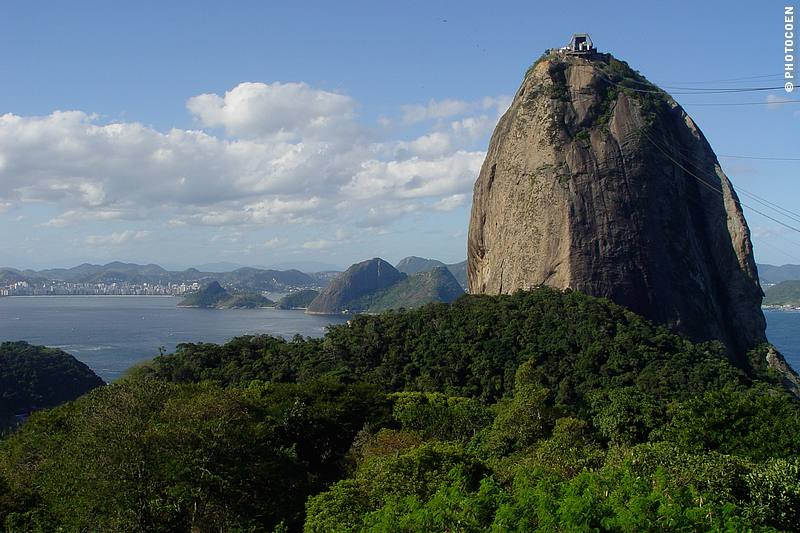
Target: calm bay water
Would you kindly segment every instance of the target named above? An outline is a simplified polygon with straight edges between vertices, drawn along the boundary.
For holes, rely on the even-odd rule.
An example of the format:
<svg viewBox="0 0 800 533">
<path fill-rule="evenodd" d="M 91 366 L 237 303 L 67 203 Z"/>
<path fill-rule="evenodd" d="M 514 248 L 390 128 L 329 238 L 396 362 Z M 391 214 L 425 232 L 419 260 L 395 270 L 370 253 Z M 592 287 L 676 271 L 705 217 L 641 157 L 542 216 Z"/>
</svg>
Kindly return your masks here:
<svg viewBox="0 0 800 533">
<path fill-rule="evenodd" d="M 16 297 L 0 298 L 0 341 L 23 340 L 36 344 L 59 347 L 85 363 L 106 381 L 113 381 L 132 365 L 157 355 L 160 346 L 171 352 L 180 342 L 222 342 L 239 335 L 265 333 L 289 338 L 295 334 L 317 337 L 323 335 L 327 326 L 346 322 L 344 317 L 307 315 L 298 310 L 255 309 L 249 310 L 214 310 L 175 308 L 177 299 L 169 297 L 131 296 L 67 296 L 63 297 Z M 795 369 L 800 369 L 800 312 L 765 311 L 768 326 L 767 335 Z"/>
<path fill-rule="evenodd" d="M 0 341 L 24 340 L 34 344 L 61 348 L 89 366 L 104 380 L 112 381 L 122 375 L 130 366 L 157 355 L 160 345 L 171 353 L 177 344 L 184 342 L 210 342 L 221 343 L 239 335 L 265 333 L 289 338 L 298 333 L 304 336 L 318 337 L 324 335 L 327 325 L 346 322 L 345 317 L 306 315 L 300 310 L 255 309 L 225 310 L 176 308 L 177 298 L 152 296 L 54 296 L 50 297 L 14 297 L 0 298 Z"/>
<path fill-rule="evenodd" d="M 778 350 L 783 354 L 787 361 L 796 371 L 800 372 L 800 312 L 794 311 L 775 311 L 765 310 L 764 312 L 767 322 L 767 337 Z"/>
</svg>

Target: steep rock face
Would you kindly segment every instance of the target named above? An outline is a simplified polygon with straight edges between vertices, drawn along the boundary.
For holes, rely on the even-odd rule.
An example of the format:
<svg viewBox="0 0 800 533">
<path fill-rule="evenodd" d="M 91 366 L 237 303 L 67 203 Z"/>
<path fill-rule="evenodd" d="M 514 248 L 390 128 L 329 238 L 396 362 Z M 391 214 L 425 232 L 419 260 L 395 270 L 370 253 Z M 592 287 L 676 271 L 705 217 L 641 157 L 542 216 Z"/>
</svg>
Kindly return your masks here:
<svg viewBox="0 0 800 533">
<path fill-rule="evenodd" d="M 689 116 L 672 99 L 625 64 L 604 53 L 589 58 L 554 55 L 544 56 L 529 70 L 510 107 L 496 127 L 475 188 L 468 239 L 468 272 L 470 293 L 506 293 L 543 284 L 558 288 L 569 288 L 610 299 L 696 340 L 718 339 L 727 345 L 736 362 L 743 363 L 746 349 L 765 340 L 765 321 L 759 305 L 762 297 L 748 229 L 736 195 L 706 139 Z"/>
<path fill-rule="evenodd" d="M 307 313 L 326 314 L 336 314 L 352 310 L 351 307 L 353 303 L 380 290 L 386 289 L 405 278 L 405 274 L 400 272 L 390 264 L 379 258 L 375 258 L 353 265 L 332 281 L 311 303 L 307 309 Z"/>
</svg>

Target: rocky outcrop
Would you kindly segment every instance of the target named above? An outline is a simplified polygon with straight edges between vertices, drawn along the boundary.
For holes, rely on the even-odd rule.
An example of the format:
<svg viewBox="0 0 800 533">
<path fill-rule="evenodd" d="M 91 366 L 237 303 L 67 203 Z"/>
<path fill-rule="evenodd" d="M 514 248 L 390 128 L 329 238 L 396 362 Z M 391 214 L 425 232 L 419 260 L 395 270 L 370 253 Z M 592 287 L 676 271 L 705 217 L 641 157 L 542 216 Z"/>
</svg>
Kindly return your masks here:
<svg viewBox="0 0 800 533">
<path fill-rule="evenodd" d="M 529 70 L 512 103 L 496 127 L 481 172 L 475 184 L 468 242 L 468 272 L 470 293 L 499 294 L 540 285 L 575 289 L 595 296 L 606 297 L 696 340 L 720 339 L 738 363 L 745 364 L 744 351 L 765 340 L 765 322 L 760 306 L 762 297 L 748 229 L 737 196 L 709 144 L 692 119 L 672 99 L 625 64 L 604 53 L 587 58 L 554 54 L 543 57 Z"/>
<path fill-rule="evenodd" d="M 368 305 L 363 304 L 363 300 L 378 291 L 386 289 L 407 277 L 390 264 L 379 258 L 373 258 L 353 265 L 333 280 L 309 305 L 306 312 L 312 314 L 338 314 L 365 309 Z"/>
</svg>

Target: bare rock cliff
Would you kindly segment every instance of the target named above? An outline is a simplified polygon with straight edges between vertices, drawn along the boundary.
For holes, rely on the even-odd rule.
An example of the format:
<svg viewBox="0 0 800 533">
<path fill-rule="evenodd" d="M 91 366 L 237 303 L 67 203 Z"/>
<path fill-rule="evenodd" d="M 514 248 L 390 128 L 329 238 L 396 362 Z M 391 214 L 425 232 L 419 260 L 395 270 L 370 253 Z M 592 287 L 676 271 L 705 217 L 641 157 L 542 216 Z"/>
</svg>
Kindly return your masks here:
<svg viewBox="0 0 800 533">
<path fill-rule="evenodd" d="M 666 94 L 623 63 L 604 53 L 587 58 L 550 54 L 540 59 L 528 72 L 511 105 L 495 129 L 483 167 L 475 185 L 468 241 L 468 272 L 470 293 L 499 294 L 540 285 L 579 290 L 591 295 L 608 298 L 696 340 L 722 340 L 738 363 L 743 363 L 746 349 L 765 341 L 765 322 L 760 306 L 762 297 L 748 229 L 736 194 L 705 137 L 690 117 Z"/>
</svg>

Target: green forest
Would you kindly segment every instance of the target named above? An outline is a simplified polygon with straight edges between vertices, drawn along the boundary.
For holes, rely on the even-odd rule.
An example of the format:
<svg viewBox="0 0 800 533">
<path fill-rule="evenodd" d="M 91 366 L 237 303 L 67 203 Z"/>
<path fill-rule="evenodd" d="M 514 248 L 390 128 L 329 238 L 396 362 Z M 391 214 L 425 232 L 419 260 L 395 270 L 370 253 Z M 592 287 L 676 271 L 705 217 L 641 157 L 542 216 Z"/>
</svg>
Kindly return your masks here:
<svg viewBox="0 0 800 533">
<path fill-rule="evenodd" d="M 32 410 L 56 406 L 81 395 L 105 383 L 86 365 L 60 349 L 34 346 L 21 342 L 0 342 L 0 431 L 14 424 L 17 417 L 24 417 Z"/>
<path fill-rule="evenodd" d="M 463 296 L 451 304 L 431 304 L 418 309 L 355 317 L 347 324 L 331 327 L 323 339 L 242 336 L 223 345 L 186 344 L 130 371 L 125 378 L 58 407 L 38 412 L 0 442 L 0 523 L 9 531 L 449 531 L 792 531 L 800 522 L 800 406 L 765 364 L 766 345 L 751 350 L 746 368 L 733 366 L 718 342 L 693 343 L 606 300 L 542 288 L 506 296 Z"/>
</svg>

